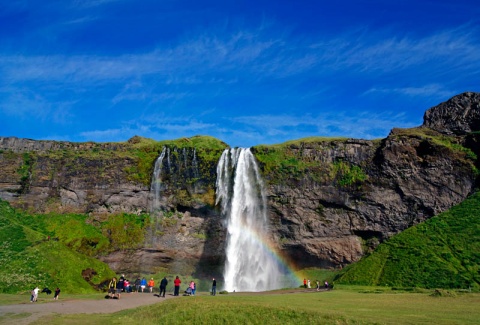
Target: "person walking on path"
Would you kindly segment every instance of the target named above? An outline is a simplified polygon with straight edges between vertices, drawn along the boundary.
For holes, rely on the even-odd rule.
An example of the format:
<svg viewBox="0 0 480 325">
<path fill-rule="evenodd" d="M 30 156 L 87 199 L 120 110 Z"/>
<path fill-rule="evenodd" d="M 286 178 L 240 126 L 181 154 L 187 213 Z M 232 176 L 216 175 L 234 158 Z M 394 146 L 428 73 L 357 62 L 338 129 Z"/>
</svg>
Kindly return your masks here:
<svg viewBox="0 0 480 325">
<path fill-rule="evenodd" d="M 140 282 L 141 290 L 143 294 L 145 288 L 147 284 L 147 282 L 145 278 L 146 277 L 143 277 Z"/>
<path fill-rule="evenodd" d="M 303 282 L 304 288 L 307 288 L 307 280 L 304 278 Z"/>
<path fill-rule="evenodd" d="M 54 300 L 58 300 L 59 295 L 61 290 L 57 287 L 54 294 Z"/>
<path fill-rule="evenodd" d="M 116 285 L 116 288 L 117 298 L 120 299 L 122 291 L 124 290 L 124 279 L 122 276 L 118 281 Z"/>
<path fill-rule="evenodd" d="M 216 294 L 216 282 L 215 278 L 213 278 L 212 287 L 211 295 L 215 296 Z"/>
<path fill-rule="evenodd" d="M 164 297 L 165 299 L 166 288 L 168 284 L 168 281 L 166 277 L 165 277 L 161 280 L 160 285 L 160 290 L 159 297 L 160 297 Z M 162 296 L 162 292 L 163 292 L 163 296 Z"/>
<path fill-rule="evenodd" d="M 113 277 L 109 284 L 108 294 L 110 298 L 114 298 L 116 290 L 117 282 L 116 278 L 114 277 Z"/>
<path fill-rule="evenodd" d="M 37 302 L 38 295 L 39 289 L 40 288 L 36 287 L 31 291 L 31 302 Z"/>
<path fill-rule="evenodd" d="M 140 285 L 141 281 L 139 277 L 137 277 L 137 279 L 135 281 L 135 289 L 137 293 L 140 291 Z"/>
<path fill-rule="evenodd" d="M 177 275 L 174 281 L 174 296 L 179 296 L 179 293 L 181 281 Z"/>
<path fill-rule="evenodd" d="M 154 279 L 152 277 L 148 282 L 148 287 L 151 294 L 153 292 L 153 288 L 155 285 Z"/>
</svg>

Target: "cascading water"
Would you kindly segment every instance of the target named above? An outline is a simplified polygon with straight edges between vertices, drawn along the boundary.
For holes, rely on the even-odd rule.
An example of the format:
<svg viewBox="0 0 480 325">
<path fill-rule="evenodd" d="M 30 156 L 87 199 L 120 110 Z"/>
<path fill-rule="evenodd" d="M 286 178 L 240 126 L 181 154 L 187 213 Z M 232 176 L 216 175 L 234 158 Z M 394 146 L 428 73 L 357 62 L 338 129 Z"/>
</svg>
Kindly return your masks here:
<svg viewBox="0 0 480 325">
<path fill-rule="evenodd" d="M 216 203 L 221 205 L 222 213 L 226 216 L 227 228 L 226 262 L 224 271 L 225 291 L 263 291 L 281 288 L 289 285 L 291 275 L 279 261 L 267 244 L 268 232 L 267 203 L 265 191 L 255 158 L 249 149 L 243 148 L 234 148 L 224 150 L 217 167 L 217 188 L 216 192 L 217 198 Z"/>
<path fill-rule="evenodd" d="M 163 160 L 165 156 L 166 151 L 166 147 L 164 147 L 158 158 L 157 158 L 155 162 L 154 169 L 151 181 L 150 193 L 151 197 L 150 212 L 152 214 L 158 214 L 161 207 L 160 201 L 161 189 L 162 189 L 161 174 L 163 164 Z"/>
<path fill-rule="evenodd" d="M 151 181 L 150 192 L 150 197 L 149 212 L 153 215 L 159 216 L 165 207 L 165 202 L 162 202 L 162 192 L 171 187 L 184 188 L 188 188 L 190 192 L 196 192 L 198 184 L 201 180 L 195 148 L 183 148 L 180 152 L 177 148 L 173 148 L 173 154 L 171 148 L 164 147 L 155 162 Z"/>
</svg>

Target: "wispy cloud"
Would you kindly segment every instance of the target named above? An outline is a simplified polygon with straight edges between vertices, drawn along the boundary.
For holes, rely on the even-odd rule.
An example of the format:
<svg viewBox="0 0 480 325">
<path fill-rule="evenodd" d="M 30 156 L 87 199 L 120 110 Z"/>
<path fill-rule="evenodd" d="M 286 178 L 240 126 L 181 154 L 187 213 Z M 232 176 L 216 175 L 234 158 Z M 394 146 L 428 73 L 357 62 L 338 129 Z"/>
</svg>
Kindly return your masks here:
<svg viewBox="0 0 480 325">
<path fill-rule="evenodd" d="M 307 72 L 314 75 L 323 73 L 327 70 L 334 71 L 343 70 L 346 74 L 350 68 L 356 73 L 372 74 L 399 71 L 409 68 L 422 68 L 423 64 L 430 63 L 429 69 L 436 68 L 431 74 L 443 74 L 454 68 L 467 72 L 480 67 L 480 41 L 471 30 L 471 27 L 444 31 L 421 38 L 404 37 L 400 38 L 376 33 L 358 33 L 320 41 L 273 38 L 271 34 L 265 35 L 261 33 L 243 31 L 232 35 L 201 35 L 196 38 L 190 38 L 174 47 L 168 48 L 160 47 L 153 51 L 141 54 L 128 54 L 117 56 L 93 56 L 79 55 L 67 56 L 56 54 L 47 56 L 1 55 L 0 66 L 5 78 L 11 82 L 24 80 L 101 81 L 124 79 L 153 75 L 164 82 L 171 81 L 173 75 L 187 83 L 193 78 L 202 78 L 197 81 L 212 81 L 211 75 L 218 74 L 220 80 L 231 79 L 233 75 L 245 77 L 253 74 L 255 78 L 281 78 L 298 75 Z"/>
<path fill-rule="evenodd" d="M 414 87 L 392 88 L 378 88 L 374 87 L 365 92 L 364 95 L 373 94 L 397 94 L 415 97 L 416 96 L 422 96 L 422 97 L 435 95 L 436 96 L 447 97 L 451 97 L 457 93 L 454 91 L 445 89 L 442 85 L 436 84 L 430 84 L 420 87 Z"/>
<path fill-rule="evenodd" d="M 130 121 L 125 121 L 121 127 L 102 130 L 93 130 L 79 133 L 85 141 L 89 139 L 96 139 L 96 141 L 114 141 L 120 137 L 124 139 L 137 135 L 159 139 L 169 139 L 196 135 L 194 134 L 208 133 L 217 126 L 211 123 L 205 123 L 192 118 L 185 117 L 173 118 L 152 115 L 148 117 L 139 117 L 138 119 Z"/>
<path fill-rule="evenodd" d="M 145 136 L 185 136 L 194 133 L 217 134 L 232 140 L 241 139 L 264 142 L 311 135 L 336 136 L 341 135 L 363 138 L 383 137 L 393 127 L 410 127 L 415 125 L 402 115 L 361 110 L 364 114 L 338 110 L 326 113 L 321 104 L 326 96 L 332 101 L 339 100 L 347 83 L 351 83 L 348 96 L 369 98 L 395 94 L 404 97 L 446 97 L 455 94 L 457 88 L 451 80 L 480 74 L 480 40 L 478 27 L 469 25 L 436 31 L 422 36 L 400 32 L 392 27 L 388 30 L 374 31 L 364 28 L 333 36 L 320 33 L 314 36 L 295 37 L 276 23 L 256 28 L 239 29 L 233 32 L 225 30 L 187 31 L 182 38 L 177 38 L 167 44 L 159 42 L 156 47 L 146 51 L 117 54 L 77 52 L 67 53 L 53 49 L 30 54 L 0 47 L 0 110 L 11 116 L 25 116 L 31 112 L 34 117 L 56 116 L 58 121 L 69 119 L 75 113 L 91 105 L 109 105 L 131 110 L 127 116 L 117 115 L 114 121 L 102 130 L 95 126 L 89 131 L 82 132 L 80 137 L 102 141 L 111 141 L 140 133 Z M 81 9 L 109 4 L 115 0 L 75 1 L 79 11 L 61 21 L 81 25 L 97 19 L 95 11 L 91 16 Z M 224 121 L 209 119 L 216 112 Z M 296 106 L 301 113 L 289 114 Z M 274 112 L 275 107 L 282 107 L 285 111 Z M 53 29 L 62 25 L 57 21 Z M 164 115 L 151 115 L 161 111 Z M 138 119 L 135 123 L 130 120 L 134 117 Z M 238 111 L 243 104 L 245 110 Z"/>
<path fill-rule="evenodd" d="M 357 138 L 371 139 L 385 136 L 394 127 L 404 128 L 417 126 L 419 125 L 408 121 L 404 114 L 396 114 L 389 112 L 378 113 L 366 112 L 360 112 L 355 114 L 344 112 L 338 112 L 319 115 L 267 115 L 245 116 L 235 118 L 235 121 L 241 123 L 254 130 L 265 135 L 269 135 L 271 139 L 280 136 L 292 139 L 307 136 L 317 135 L 322 136 L 343 136 Z M 304 132 L 310 128 L 310 132 Z"/>
</svg>

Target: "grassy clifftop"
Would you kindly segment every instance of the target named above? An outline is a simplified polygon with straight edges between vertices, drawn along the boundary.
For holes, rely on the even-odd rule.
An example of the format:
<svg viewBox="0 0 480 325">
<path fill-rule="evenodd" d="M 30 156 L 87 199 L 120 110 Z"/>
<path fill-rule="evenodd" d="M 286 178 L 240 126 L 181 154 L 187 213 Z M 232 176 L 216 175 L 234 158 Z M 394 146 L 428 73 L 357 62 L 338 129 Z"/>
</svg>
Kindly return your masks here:
<svg viewBox="0 0 480 325">
<path fill-rule="evenodd" d="M 189 138 L 183 138 L 172 140 L 157 141 L 136 136 L 130 139 L 127 143 L 125 154 L 137 161 L 137 165 L 131 168 L 127 171 L 131 179 L 147 185 L 149 184 L 153 170 L 153 164 L 163 147 L 176 148 L 179 150 L 186 149 L 195 149 L 198 158 L 200 162 L 199 168 L 202 175 L 207 175 L 211 174 L 211 166 L 216 164 L 222 152 L 228 145 L 218 139 L 208 136 L 196 136 Z"/>
<path fill-rule="evenodd" d="M 387 286 L 437 288 L 479 288 L 480 284 L 480 193 L 477 192 L 460 204 L 441 214 L 423 223 L 405 230 L 379 246 L 374 252 L 357 263 L 346 268 L 336 279 L 337 283 Z"/>
</svg>

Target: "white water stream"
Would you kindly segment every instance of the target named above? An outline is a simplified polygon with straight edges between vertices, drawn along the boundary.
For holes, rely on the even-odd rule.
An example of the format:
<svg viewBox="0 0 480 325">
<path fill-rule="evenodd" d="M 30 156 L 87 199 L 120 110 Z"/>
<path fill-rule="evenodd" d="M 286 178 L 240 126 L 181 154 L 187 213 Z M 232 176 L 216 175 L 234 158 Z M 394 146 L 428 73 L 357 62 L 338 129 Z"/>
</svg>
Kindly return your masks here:
<svg viewBox="0 0 480 325">
<path fill-rule="evenodd" d="M 268 232 L 267 201 L 264 187 L 255 158 L 249 149 L 241 148 L 232 148 L 224 151 L 217 166 L 217 176 L 216 203 L 221 205 L 222 212 L 226 218 L 228 234 L 227 233 L 226 261 L 224 273 L 225 291 L 265 291 L 285 287 L 288 272 L 280 262 L 268 242 Z"/>
<path fill-rule="evenodd" d="M 163 160 L 165 156 L 166 151 L 166 147 L 163 147 L 162 151 L 158 157 L 155 162 L 153 175 L 152 175 L 150 191 L 151 201 L 150 209 L 150 213 L 154 215 L 158 214 L 161 208 L 161 202 L 160 204 L 162 184 L 161 179 L 161 173 L 163 164 Z"/>
</svg>

